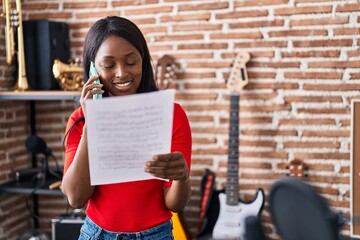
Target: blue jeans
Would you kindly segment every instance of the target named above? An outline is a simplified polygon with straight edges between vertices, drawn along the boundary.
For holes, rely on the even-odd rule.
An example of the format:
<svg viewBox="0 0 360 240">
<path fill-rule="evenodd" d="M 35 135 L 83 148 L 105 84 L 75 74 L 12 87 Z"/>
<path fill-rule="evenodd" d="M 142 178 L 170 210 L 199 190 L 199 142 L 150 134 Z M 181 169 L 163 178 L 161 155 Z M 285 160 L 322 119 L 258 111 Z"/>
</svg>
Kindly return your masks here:
<svg viewBox="0 0 360 240">
<path fill-rule="evenodd" d="M 79 240 L 174 240 L 172 232 L 172 225 L 171 220 L 167 221 L 158 226 L 139 232 L 130 233 L 124 232 L 112 232 L 105 230 L 94 223 L 90 218 L 86 217 L 84 223 L 81 228 L 80 233 Z"/>
</svg>

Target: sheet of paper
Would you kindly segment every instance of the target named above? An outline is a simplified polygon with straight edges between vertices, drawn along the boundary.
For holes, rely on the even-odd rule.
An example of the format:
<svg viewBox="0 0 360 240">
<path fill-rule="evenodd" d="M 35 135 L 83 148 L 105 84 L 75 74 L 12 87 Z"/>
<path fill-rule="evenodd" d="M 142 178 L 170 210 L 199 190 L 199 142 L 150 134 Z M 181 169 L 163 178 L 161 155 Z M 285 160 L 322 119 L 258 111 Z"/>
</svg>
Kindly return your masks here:
<svg viewBox="0 0 360 240">
<path fill-rule="evenodd" d="M 86 111 L 86 118 L 88 134 L 88 147 L 90 170 L 91 185 L 97 185 L 151 179 L 155 178 L 148 173 L 144 172 L 145 164 L 155 154 L 160 154 L 169 153 L 171 148 L 171 141 L 173 117 L 174 98 L 175 90 L 164 90 L 148 93 L 136 94 L 127 96 L 111 97 L 100 99 L 91 99 L 87 100 L 85 105 Z"/>
</svg>

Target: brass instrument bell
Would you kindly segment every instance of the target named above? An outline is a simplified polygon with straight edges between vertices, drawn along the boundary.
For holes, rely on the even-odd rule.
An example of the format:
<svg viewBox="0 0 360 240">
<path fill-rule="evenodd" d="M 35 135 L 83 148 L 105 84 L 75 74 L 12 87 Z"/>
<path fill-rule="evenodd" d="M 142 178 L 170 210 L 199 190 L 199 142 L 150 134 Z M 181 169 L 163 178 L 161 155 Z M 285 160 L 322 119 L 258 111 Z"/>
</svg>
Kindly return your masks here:
<svg viewBox="0 0 360 240">
<path fill-rule="evenodd" d="M 80 64 L 79 61 L 72 62 L 69 64 L 64 63 L 59 60 L 60 59 L 55 59 L 53 64 L 52 71 L 55 78 L 57 79 L 61 89 L 71 91 L 75 91 L 79 90 L 83 87 L 84 83 L 84 78 L 83 69 Z"/>
<path fill-rule="evenodd" d="M 5 18 L 5 33 L 6 55 L 6 63 L 10 66 L 13 62 L 15 53 L 14 34 L 15 28 L 17 32 L 17 55 L 18 67 L 17 82 L 14 89 L 16 91 L 24 91 L 29 89 L 29 87 L 26 75 L 25 58 L 24 48 L 23 29 L 22 17 L 21 6 L 21 0 L 16 0 L 16 9 L 11 9 L 11 5 L 10 0 L 2 0 L 3 10 L 1 17 Z"/>
</svg>

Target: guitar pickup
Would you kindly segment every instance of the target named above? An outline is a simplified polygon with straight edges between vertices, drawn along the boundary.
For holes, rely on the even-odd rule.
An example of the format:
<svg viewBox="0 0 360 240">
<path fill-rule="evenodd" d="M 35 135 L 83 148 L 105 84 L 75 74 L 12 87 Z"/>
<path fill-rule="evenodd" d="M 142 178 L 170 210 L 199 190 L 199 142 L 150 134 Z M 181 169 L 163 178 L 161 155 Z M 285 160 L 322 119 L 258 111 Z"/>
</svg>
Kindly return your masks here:
<svg viewBox="0 0 360 240">
<path fill-rule="evenodd" d="M 237 227 L 241 226 L 241 225 L 240 221 L 224 221 L 225 226 L 232 227 Z"/>
<path fill-rule="evenodd" d="M 230 213 L 232 212 L 237 213 L 242 211 L 242 208 L 239 206 L 232 206 L 226 205 L 225 210 L 224 208 L 225 212 L 230 212 Z"/>
</svg>

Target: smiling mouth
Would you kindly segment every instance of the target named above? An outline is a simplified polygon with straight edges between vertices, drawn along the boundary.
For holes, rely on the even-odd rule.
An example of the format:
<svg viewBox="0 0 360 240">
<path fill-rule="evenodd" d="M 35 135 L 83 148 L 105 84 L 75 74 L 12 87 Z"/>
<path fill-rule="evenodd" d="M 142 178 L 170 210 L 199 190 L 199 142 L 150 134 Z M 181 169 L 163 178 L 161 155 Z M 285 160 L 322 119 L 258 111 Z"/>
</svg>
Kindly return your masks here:
<svg viewBox="0 0 360 240">
<path fill-rule="evenodd" d="M 115 83 L 113 84 L 117 87 L 123 88 L 128 86 L 134 81 L 127 81 L 129 82 L 119 83 Z"/>
</svg>

